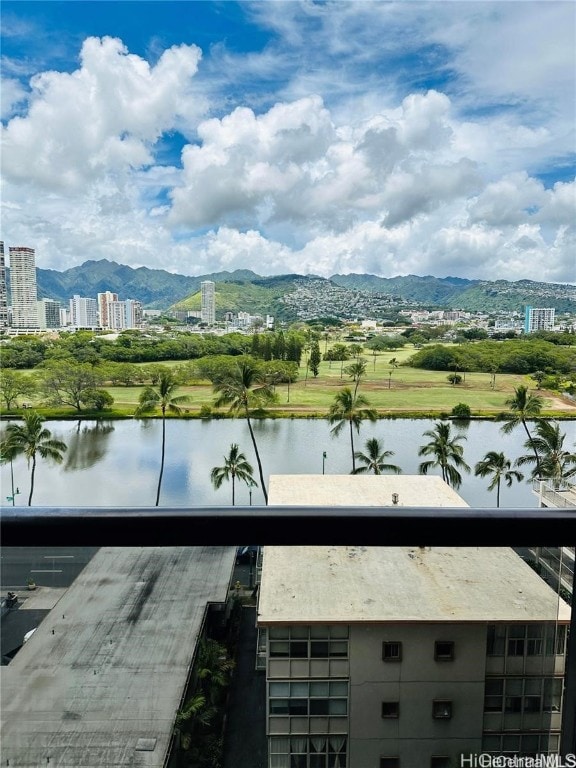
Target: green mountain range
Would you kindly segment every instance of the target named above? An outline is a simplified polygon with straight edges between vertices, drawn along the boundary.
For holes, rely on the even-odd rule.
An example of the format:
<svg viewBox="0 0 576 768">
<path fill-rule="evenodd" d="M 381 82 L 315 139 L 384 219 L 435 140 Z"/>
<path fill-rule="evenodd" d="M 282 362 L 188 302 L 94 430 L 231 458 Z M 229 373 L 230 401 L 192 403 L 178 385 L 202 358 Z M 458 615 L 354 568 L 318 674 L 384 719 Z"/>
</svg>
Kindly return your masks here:
<svg viewBox="0 0 576 768">
<path fill-rule="evenodd" d="M 367 274 L 333 275 L 330 279 L 293 274 L 277 276 L 261 276 L 250 270 L 225 271 L 197 276 L 184 276 L 146 267 L 134 268 L 106 260 L 91 261 L 64 271 L 37 269 L 39 298 L 51 298 L 66 304 L 73 295 L 93 297 L 107 290 L 117 293 L 120 299 L 137 299 L 147 308 L 193 310 L 200 309 L 200 283 L 206 279 L 217 283 L 216 294 L 217 316 L 226 311 L 271 314 L 286 321 L 305 316 L 299 311 L 304 307 L 310 316 L 334 315 L 344 317 L 372 305 L 378 308 L 377 316 L 388 309 L 415 306 L 461 309 L 467 311 L 489 311 L 508 310 L 522 312 L 526 304 L 543 307 L 552 306 L 559 312 L 576 312 L 576 286 L 528 281 L 482 281 L 451 277 L 441 278 L 413 275 L 384 278 Z"/>
</svg>

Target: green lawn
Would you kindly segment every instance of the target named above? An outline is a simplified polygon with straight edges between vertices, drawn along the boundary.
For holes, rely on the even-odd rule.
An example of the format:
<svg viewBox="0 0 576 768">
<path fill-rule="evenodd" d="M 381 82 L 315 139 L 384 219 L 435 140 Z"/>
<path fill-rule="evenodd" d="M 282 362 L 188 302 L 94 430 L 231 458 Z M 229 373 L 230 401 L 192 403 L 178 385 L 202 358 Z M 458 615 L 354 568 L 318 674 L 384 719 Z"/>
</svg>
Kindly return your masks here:
<svg viewBox="0 0 576 768">
<path fill-rule="evenodd" d="M 491 374 L 487 373 L 467 373 L 458 371 L 464 378 L 462 385 L 452 386 L 447 380 L 447 373 L 389 365 L 393 357 L 400 364 L 413 354 L 414 350 L 411 346 L 400 350 L 373 355 L 368 349 L 363 356 L 367 363 L 367 373 L 360 385 L 360 390 L 381 415 L 437 415 L 450 412 L 457 403 L 465 403 L 470 407 L 473 415 L 494 416 L 505 409 L 505 402 L 521 383 L 533 389 L 535 385 L 530 376 L 497 374 L 493 390 Z M 347 373 L 341 373 L 341 364 L 337 362 L 322 362 L 317 379 L 309 375 L 305 381 L 305 366 L 301 366 L 298 382 L 290 385 L 289 402 L 287 384 L 277 385 L 278 403 L 269 409 L 277 415 L 325 415 L 341 387 L 354 385 Z M 182 386 L 178 393 L 188 395 L 191 400 L 182 407 L 190 416 L 196 416 L 203 406 L 212 408 L 215 397 L 210 382 L 201 382 L 190 386 Z M 113 412 L 118 415 L 132 415 L 137 405 L 142 387 L 114 387 L 107 388 L 114 399 Z M 576 417 L 576 407 L 567 400 L 561 400 L 552 393 L 543 391 L 546 416 Z M 27 398 L 28 403 L 38 407 L 47 415 L 55 414 L 56 410 L 42 408 L 40 399 Z M 182 364 L 179 360 L 161 364 L 173 367 Z M 351 361 L 346 361 L 343 367 L 348 366 Z"/>
</svg>

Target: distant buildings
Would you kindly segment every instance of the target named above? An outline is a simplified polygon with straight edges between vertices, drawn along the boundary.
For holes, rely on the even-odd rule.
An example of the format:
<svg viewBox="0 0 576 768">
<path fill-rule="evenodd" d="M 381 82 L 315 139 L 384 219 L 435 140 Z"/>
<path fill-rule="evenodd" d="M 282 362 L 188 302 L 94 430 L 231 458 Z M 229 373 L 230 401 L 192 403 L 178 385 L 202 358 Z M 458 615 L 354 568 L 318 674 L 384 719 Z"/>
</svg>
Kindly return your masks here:
<svg viewBox="0 0 576 768">
<path fill-rule="evenodd" d="M 214 325 L 216 317 L 215 306 L 215 283 L 211 281 L 203 281 L 201 284 L 201 321 L 209 325 Z"/>
<path fill-rule="evenodd" d="M 267 680 L 267 731 L 270 768 L 299 765 L 444 768 L 459 765 L 462 754 L 530 755 L 559 752 L 566 636 L 570 609 L 510 548 L 342 547 L 264 547 L 258 611 L 259 647 Z M 465 506 L 457 494 L 437 477 L 367 477 L 300 475 L 270 477 L 269 502 L 274 505 L 391 505 L 393 492 L 402 506 Z"/>
<path fill-rule="evenodd" d="M 19 329 L 35 329 L 39 328 L 37 308 L 37 284 L 35 258 L 35 249 L 24 247 L 9 247 L 10 263 L 10 280 L 12 311 L 12 327 Z"/>
<path fill-rule="evenodd" d="M 75 294 L 70 300 L 69 304 L 70 310 L 70 325 L 76 329 L 95 329 L 99 327 L 98 314 L 98 307 L 96 299 L 84 297 Z"/>
<path fill-rule="evenodd" d="M 40 300 L 37 302 L 38 324 L 41 329 L 56 329 L 61 327 L 61 310 L 62 308 L 60 302 L 50 299 L 45 298 Z"/>
<path fill-rule="evenodd" d="M 527 305 L 525 309 L 525 318 L 524 329 L 525 333 L 531 333 L 537 331 L 553 331 L 555 322 L 555 308 L 537 308 Z"/>
<path fill-rule="evenodd" d="M 112 327 L 110 324 L 110 311 L 109 306 L 111 302 L 118 302 L 118 294 L 108 291 L 97 293 L 98 312 L 100 325 L 103 328 L 108 328 Z"/>
</svg>

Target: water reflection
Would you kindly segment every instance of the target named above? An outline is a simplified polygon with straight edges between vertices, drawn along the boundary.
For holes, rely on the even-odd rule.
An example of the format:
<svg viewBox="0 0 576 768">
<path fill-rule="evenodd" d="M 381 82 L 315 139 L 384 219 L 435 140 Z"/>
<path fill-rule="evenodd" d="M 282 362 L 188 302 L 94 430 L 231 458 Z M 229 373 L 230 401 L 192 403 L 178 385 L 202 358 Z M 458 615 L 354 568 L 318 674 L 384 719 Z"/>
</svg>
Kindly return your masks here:
<svg viewBox="0 0 576 768">
<path fill-rule="evenodd" d="M 79 419 L 76 430 L 67 440 L 68 449 L 65 455 L 66 457 L 63 467 L 63 471 L 72 471 L 88 469 L 102 460 L 108 451 L 110 436 L 114 429 L 113 422 L 99 421 L 89 427 Z"/>
<path fill-rule="evenodd" d="M 56 438 L 64 440 L 70 447 L 65 466 L 42 461 L 38 463 L 34 499 L 36 505 L 83 506 L 154 506 L 161 455 L 161 419 L 130 419 L 125 421 L 76 423 L 52 421 L 45 423 Z M 220 465 L 232 442 L 237 443 L 252 465 L 257 466 L 245 419 L 186 420 L 170 419 L 166 421 L 166 456 L 160 506 L 176 506 L 229 504 L 229 488 L 214 489 L 209 479 L 212 468 Z M 266 479 L 273 474 L 322 474 L 347 474 L 351 471 L 349 438 L 331 436 L 329 423 L 323 419 L 280 419 L 276 420 L 256 420 L 254 424 Z M 420 460 L 418 448 L 427 441 L 424 431 L 434 428 L 435 420 L 382 419 L 373 424 L 363 424 L 355 442 L 360 449 L 371 436 L 382 440 L 386 448 L 395 452 L 391 462 L 401 467 L 404 474 L 418 474 Z M 471 420 L 452 424 L 455 432 L 467 435 L 463 443 L 465 460 L 472 468 L 490 450 L 502 451 L 513 461 L 525 452 L 521 430 L 504 436 L 496 422 Z M 496 498 L 488 489 L 488 480 L 472 474 L 464 474 L 459 494 L 472 507 L 495 507 Z M 501 490 L 501 507 L 536 507 L 538 502 L 527 481 Z M 23 495 L 16 498 L 17 506 L 28 491 L 29 475 L 24 457 L 14 461 L 15 481 Z M 243 484 L 238 489 L 237 505 L 250 504 L 249 489 Z M 10 489 L 10 467 L 4 464 L 0 469 L 3 488 Z M 255 505 L 264 504 L 261 488 L 253 488 L 252 500 Z"/>
</svg>

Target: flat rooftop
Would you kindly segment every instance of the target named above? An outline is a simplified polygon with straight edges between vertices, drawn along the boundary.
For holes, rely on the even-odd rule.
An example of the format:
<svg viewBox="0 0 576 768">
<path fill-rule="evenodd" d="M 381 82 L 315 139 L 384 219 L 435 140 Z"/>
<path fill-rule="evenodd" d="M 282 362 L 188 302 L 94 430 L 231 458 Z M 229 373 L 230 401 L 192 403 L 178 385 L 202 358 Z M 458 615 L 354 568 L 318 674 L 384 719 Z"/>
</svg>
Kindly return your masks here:
<svg viewBox="0 0 576 768">
<path fill-rule="evenodd" d="M 405 475 L 313 475 L 300 474 L 296 475 L 271 475 L 269 482 L 269 505 L 340 506 L 393 506 L 392 494 L 398 494 L 398 506 L 447 507 L 468 507 L 467 503 L 448 485 L 439 476 Z"/>
<path fill-rule="evenodd" d="M 570 608 L 557 597 L 550 587 L 510 548 L 418 547 L 310 546 L 288 547 L 266 546 L 264 550 L 257 622 L 262 626 L 279 623 L 439 622 L 546 621 L 569 620 Z M 399 506 L 444 507 L 467 507 L 461 497 L 438 476 L 283 475 L 270 477 L 269 500 L 271 505 L 392 506 L 392 493 L 398 493 Z M 415 544 L 426 544 L 419 541 L 415 530 Z"/>
<path fill-rule="evenodd" d="M 2 765 L 35 767 L 42 765 L 93 768 L 124 766 L 147 768 L 162 768 L 170 743 L 175 715 L 181 701 L 208 603 L 225 603 L 235 558 L 235 548 L 206 547 L 174 548 L 104 548 L 99 550 L 11 663 L 0 670 L 2 727 L 0 752 Z"/>
<path fill-rule="evenodd" d="M 258 612 L 258 624 L 396 622 L 517 622 L 539 621 L 570 620 L 570 608 L 563 600 L 558 610 L 558 598 L 551 588 L 510 548 L 467 548 L 461 547 L 422 549 L 418 547 L 270 547 L 264 548 Z"/>
</svg>

